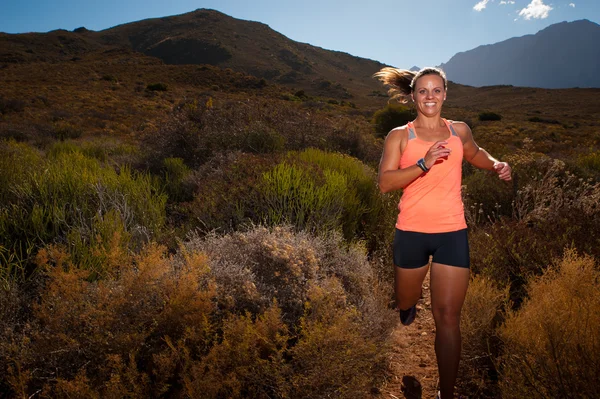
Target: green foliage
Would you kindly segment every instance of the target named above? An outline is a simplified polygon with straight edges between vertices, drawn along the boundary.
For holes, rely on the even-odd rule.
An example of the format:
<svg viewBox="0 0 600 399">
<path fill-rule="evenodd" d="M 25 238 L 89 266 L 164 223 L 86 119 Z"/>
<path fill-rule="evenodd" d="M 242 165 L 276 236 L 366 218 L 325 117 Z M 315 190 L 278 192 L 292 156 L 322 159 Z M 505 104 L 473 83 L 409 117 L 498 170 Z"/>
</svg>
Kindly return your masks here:
<svg viewBox="0 0 600 399">
<path fill-rule="evenodd" d="M 375 129 L 375 133 L 377 137 L 384 137 L 393 129 L 397 127 L 402 126 L 416 118 L 414 112 L 410 109 L 404 106 L 397 104 L 387 104 L 384 108 L 375 112 L 372 119 Z"/>
<path fill-rule="evenodd" d="M 187 165 L 186 166 L 181 158 L 167 158 L 163 160 L 164 183 L 167 193 L 172 201 L 179 201 L 189 199 L 191 195 L 188 188 L 185 183 L 185 179 L 190 175 L 191 171 Z"/>
<path fill-rule="evenodd" d="M 101 166 L 97 160 L 88 158 L 79 152 L 53 152 L 51 157 L 47 158 L 25 146 L 8 143 L 1 147 L 0 174 L 7 184 L 0 191 L 0 197 L 4 200 L 0 206 L 0 238 L 7 248 L 16 248 L 25 244 L 39 246 L 54 242 L 71 243 L 75 258 L 80 262 L 81 251 L 93 250 L 93 245 L 99 234 L 105 241 L 117 233 L 123 238 L 130 234 L 133 245 L 139 245 L 160 232 L 165 220 L 165 196 L 157 191 L 155 182 L 150 176 L 133 172 L 125 166 L 117 173 L 114 169 Z M 112 226 L 113 232 L 105 231 Z M 27 163 L 13 163 L 17 160 Z M 114 219 L 118 216 L 119 222 Z"/>
<path fill-rule="evenodd" d="M 254 123 L 249 126 L 247 130 L 245 141 L 241 149 L 243 151 L 257 153 L 276 153 L 284 150 L 286 140 L 285 137 L 273 129 L 261 123 Z"/>
<path fill-rule="evenodd" d="M 342 174 L 332 171 L 325 170 L 320 172 L 298 165 L 290 164 L 283 162 L 263 174 L 264 184 L 261 188 L 265 201 L 265 208 L 262 212 L 262 217 L 268 225 L 275 225 L 285 223 L 291 223 L 301 229 L 324 232 L 337 228 L 344 222 L 343 217 L 345 206 L 359 206 L 358 200 L 348 189 L 348 182 Z"/>
<path fill-rule="evenodd" d="M 600 152 L 593 152 L 581 156 L 576 160 L 577 165 L 585 171 L 586 175 L 593 176 L 596 180 L 600 180 Z"/>
<path fill-rule="evenodd" d="M 59 140 L 75 139 L 80 137 L 83 133 L 83 129 L 79 127 L 66 122 L 57 122 L 54 126 L 53 132 L 52 133 L 53 137 Z"/>
<path fill-rule="evenodd" d="M 194 176 L 198 188 L 193 202 L 187 206 L 190 219 L 200 221 L 200 227 L 206 230 L 217 228 L 228 230 L 249 222 L 271 225 L 289 223 L 297 228 L 323 233 L 335 230 L 341 231 L 347 240 L 365 240 L 369 252 L 384 245 L 393 229 L 393 213 L 396 205 L 387 197 L 380 194 L 375 182 L 375 172 L 355 158 L 337 153 L 330 153 L 314 149 L 299 152 L 291 152 L 282 159 L 259 157 L 239 154 L 211 162 Z"/>
<path fill-rule="evenodd" d="M 79 141 L 69 140 L 53 142 L 46 151 L 48 158 L 56 158 L 61 153 L 80 153 L 90 158 L 94 158 L 105 163 L 111 161 L 118 164 L 124 163 L 129 164 L 133 163 L 132 159 L 135 159 L 137 151 L 136 147 L 131 145 L 123 144 L 115 140 L 109 140 L 100 138 L 95 140 L 87 140 L 83 142 Z"/>
<path fill-rule="evenodd" d="M 574 251 L 566 251 L 562 259 L 541 277 L 531 281 L 528 287 L 529 298 L 519 311 L 510 313 L 507 322 L 501 330 L 501 336 L 504 343 L 504 354 L 502 358 L 502 398 L 553 397 L 570 397 L 591 398 L 596 397 L 600 386 L 597 373 L 600 360 L 600 319 L 598 315 L 600 311 L 600 274 L 593 258 L 586 256 L 580 256 Z"/>
<path fill-rule="evenodd" d="M 148 84 L 146 88 L 149 91 L 167 91 L 167 85 L 163 83 L 154 83 L 152 84 Z"/>
<path fill-rule="evenodd" d="M 488 112 L 483 112 L 479 113 L 478 118 L 481 121 L 499 121 L 503 118 L 500 114 L 493 112 Z"/>
</svg>

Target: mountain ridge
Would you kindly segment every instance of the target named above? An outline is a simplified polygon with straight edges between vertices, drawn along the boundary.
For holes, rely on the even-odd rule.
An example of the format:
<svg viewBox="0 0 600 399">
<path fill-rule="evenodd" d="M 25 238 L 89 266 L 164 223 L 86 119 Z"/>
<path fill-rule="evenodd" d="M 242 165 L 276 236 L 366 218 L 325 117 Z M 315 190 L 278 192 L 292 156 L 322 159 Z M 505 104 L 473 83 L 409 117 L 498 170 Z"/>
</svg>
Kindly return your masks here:
<svg viewBox="0 0 600 399">
<path fill-rule="evenodd" d="M 600 25 L 585 19 L 571 22 L 563 22 L 551 25 L 533 34 L 515 37 L 496 43 L 479 46 L 471 50 L 457 53 L 446 63 L 440 65 L 445 71 L 449 79 L 457 83 L 478 87 L 494 85 L 509 85 L 525 87 L 554 88 L 600 87 L 600 76 L 595 72 L 600 66 L 600 48 L 594 44 L 600 40 Z"/>
</svg>

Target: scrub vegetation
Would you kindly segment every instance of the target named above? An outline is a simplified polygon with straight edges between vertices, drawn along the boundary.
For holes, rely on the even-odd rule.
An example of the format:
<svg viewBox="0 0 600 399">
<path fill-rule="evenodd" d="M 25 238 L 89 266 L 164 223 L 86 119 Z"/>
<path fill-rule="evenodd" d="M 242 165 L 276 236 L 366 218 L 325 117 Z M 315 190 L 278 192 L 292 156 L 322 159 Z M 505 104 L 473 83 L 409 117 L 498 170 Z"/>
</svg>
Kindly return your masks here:
<svg viewBox="0 0 600 399">
<path fill-rule="evenodd" d="M 376 184 L 377 167 L 386 131 L 411 119 L 411 109 L 387 105 L 384 99 L 368 95 L 359 105 L 347 103 L 343 97 L 307 94 L 228 69 L 193 65 L 164 65 L 137 53 L 116 53 L 51 64 L 41 62 L 5 64 L 0 75 L 0 388 L 0 397 L 153 397 L 260 398 L 377 397 L 386 376 L 390 332 L 396 327 L 397 315 L 387 307 L 392 295 L 391 247 L 399 193 L 381 195 Z M 464 166 L 464 199 L 470 231 L 473 277 L 463 315 L 464 352 L 460 381 L 461 393 L 470 397 L 572 397 L 572 391 L 591 398 L 599 389 L 596 371 L 600 346 L 598 264 L 600 257 L 600 178 L 598 95 L 592 89 L 541 90 L 533 95 L 516 87 L 475 88 L 450 85 L 444 117 L 468 122 L 478 143 L 513 166 L 515 179 L 508 185 L 489 173 Z"/>
</svg>

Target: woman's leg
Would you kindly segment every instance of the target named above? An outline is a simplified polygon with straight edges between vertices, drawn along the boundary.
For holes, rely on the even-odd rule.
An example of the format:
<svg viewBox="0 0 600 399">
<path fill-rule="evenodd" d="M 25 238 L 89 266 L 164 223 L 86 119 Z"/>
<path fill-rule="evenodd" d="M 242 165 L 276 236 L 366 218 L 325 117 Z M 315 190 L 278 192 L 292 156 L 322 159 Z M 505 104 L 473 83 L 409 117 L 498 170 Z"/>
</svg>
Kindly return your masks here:
<svg viewBox="0 0 600 399">
<path fill-rule="evenodd" d="M 432 263 L 430 278 L 432 309 L 436 327 L 435 348 L 440 379 L 441 399 L 452 399 L 454 392 L 454 385 L 456 380 L 461 352 L 460 313 L 466 294 L 469 281 L 469 268 L 444 265 L 439 263 Z"/>
<path fill-rule="evenodd" d="M 407 310 L 417 303 L 421 295 L 422 284 L 429 268 L 428 263 L 422 267 L 418 268 L 402 268 L 394 265 L 395 273 L 395 295 L 397 308 L 403 310 Z"/>
</svg>

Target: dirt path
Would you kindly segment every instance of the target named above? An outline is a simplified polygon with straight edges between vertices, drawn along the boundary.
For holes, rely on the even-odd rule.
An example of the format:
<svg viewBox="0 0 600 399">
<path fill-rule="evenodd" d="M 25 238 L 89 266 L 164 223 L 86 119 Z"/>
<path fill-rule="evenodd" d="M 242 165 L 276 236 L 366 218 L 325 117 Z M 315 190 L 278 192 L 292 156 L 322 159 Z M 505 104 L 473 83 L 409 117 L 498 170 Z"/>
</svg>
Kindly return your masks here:
<svg viewBox="0 0 600 399">
<path fill-rule="evenodd" d="M 431 311 L 431 306 L 428 274 L 424 281 L 423 294 L 417 305 L 418 312 L 415 321 L 409 326 L 403 326 L 398 319 L 398 325 L 392 335 L 393 352 L 389 359 L 388 372 L 390 378 L 381 389 L 379 398 L 392 399 L 434 399 L 437 392 L 438 380 L 437 364 L 434 349 L 435 329 L 433 317 Z"/>
</svg>

